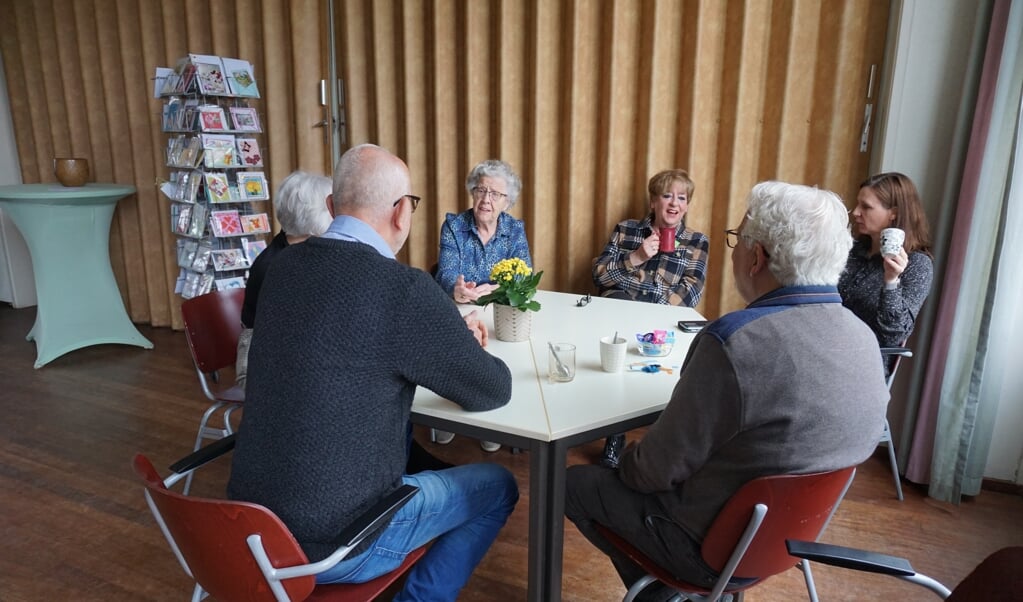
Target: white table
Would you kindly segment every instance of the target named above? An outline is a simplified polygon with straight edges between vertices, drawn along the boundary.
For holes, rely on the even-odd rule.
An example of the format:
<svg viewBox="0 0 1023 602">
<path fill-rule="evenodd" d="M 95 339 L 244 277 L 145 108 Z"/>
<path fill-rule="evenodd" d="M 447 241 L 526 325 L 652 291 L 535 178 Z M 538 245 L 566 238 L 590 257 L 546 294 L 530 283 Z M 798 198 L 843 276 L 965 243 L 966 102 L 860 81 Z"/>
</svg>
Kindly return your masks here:
<svg viewBox="0 0 1023 602">
<path fill-rule="evenodd" d="M 487 350 L 504 360 L 511 370 L 513 381 L 512 400 L 504 407 L 486 412 L 467 412 L 423 387 L 418 388 L 412 410 L 413 422 L 530 451 L 528 599 L 532 601 L 560 601 L 564 522 L 565 469 L 568 448 L 652 423 L 666 405 L 678 377 L 678 370 L 695 335 L 682 333 L 676 326 L 678 321 L 703 319 L 694 309 L 594 297 L 585 307 L 575 305 L 581 296 L 540 290 L 536 298 L 543 306 L 533 317 L 532 334 L 529 342 L 507 343 L 493 339 L 493 308 L 482 311 L 492 335 Z M 599 338 L 617 333 L 630 341 L 626 365 L 653 359 L 639 356 L 634 335 L 659 329 L 675 332 L 676 346 L 668 356 L 656 359 L 657 363 L 675 368 L 672 374 L 635 372 L 605 373 L 600 368 Z M 564 342 L 576 344 L 576 376 L 571 383 L 548 382 L 548 342 Z M 463 313 L 473 308 L 464 305 Z"/>
</svg>

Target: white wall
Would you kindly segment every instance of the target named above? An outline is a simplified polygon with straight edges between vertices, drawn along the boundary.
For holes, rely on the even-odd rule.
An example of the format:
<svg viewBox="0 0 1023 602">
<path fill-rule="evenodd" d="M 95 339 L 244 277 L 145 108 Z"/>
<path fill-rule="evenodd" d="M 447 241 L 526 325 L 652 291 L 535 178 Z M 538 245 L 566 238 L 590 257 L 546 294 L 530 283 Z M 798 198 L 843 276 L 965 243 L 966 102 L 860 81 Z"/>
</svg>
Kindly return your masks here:
<svg viewBox="0 0 1023 602">
<path fill-rule="evenodd" d="M 957 203 L 975 96 L 964 92 L 975 86 L 978 73 L 970 71 L 971 56 L 982 50 L 985 37 L 976 34 L 986 30 L 991 0 L 893 0 L 886 62 L 893 67 L 883 76 L 879 105 L 879 113 L 871 172 L 899 171 L 910 175 L 918 186 L 934 231 L 937 267 L 943 268 L 942 249 L 947 248 L 948 228 Z M 1020 483 L 1023 442 L 1020 432 L 1023 421 L 1023 375 L 1017 373 L 1004 381 L 997 423 L 984 476 Z M 902 377 L 901 386 L 894 391 L 890 413 L 897 442 L 905 427 L 906 398 L 918 395 L 923 361 L 909 360 L 913 378 Z M 928 349 L 920 342 L 929 338 L 937 301 L 933 292 L 918 321 L 916 333 L 911 342 L 918 359 L 925 357 Z M 1023 341 L 1017 337 L 1013 357 L 1023 356 Z M 1023 318 L 1017 317 L 1017 330 L 1023 330 Z M 942 283 L 936 279 L 934 292 Z"/>
</svg>

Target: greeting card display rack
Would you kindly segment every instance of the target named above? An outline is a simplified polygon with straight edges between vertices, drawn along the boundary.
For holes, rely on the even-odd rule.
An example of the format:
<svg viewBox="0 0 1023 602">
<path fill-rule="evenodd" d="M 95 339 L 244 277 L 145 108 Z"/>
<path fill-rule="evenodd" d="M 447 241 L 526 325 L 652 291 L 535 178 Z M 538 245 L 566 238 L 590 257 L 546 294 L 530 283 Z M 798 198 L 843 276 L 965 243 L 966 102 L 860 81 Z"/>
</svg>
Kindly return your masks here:
<svg viewBox="0 0 1023 602">
<path fill-rule="evenodd" d="M 266 245 L 266 235 L 271 231 L 264 202 L 270 198 L 267 178 L 262 170 L 264 159 L 259 137 L 262 132 L 258 111 L 249 105 L 250 99 L 259 97 L 258 87 L 251 64 L 245 60 L 210 55 L 191 54 L 178 60 L 175 68 L 156 68 L 157 93 L 162 100 L 162 129 L 168 136 L 166 155 L 169 177 L 159 188 L 170 203 L 171 230 L 176 236 L 176 252 L 180 271 L 175 291 L 186 299 L 210 292 L 215 285 L 218 290 L 244 287 L 249 266 Z"/>
</svg>

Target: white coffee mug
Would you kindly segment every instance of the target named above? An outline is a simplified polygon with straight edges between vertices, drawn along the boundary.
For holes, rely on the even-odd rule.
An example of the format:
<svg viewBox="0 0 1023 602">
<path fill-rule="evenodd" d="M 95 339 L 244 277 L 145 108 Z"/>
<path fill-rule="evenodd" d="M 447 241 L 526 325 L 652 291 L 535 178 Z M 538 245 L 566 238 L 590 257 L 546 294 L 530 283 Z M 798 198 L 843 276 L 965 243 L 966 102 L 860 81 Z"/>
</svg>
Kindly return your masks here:
<svg viewBox="0 0 1023 602">
<path fill-rule="evenodd" d="M 600 338 L 600 356 L 602 369 L 607 372 L 619 372 L 623 370 L 625 362 L 627 349 L 627 339 L 620 337 L 615 338 L 610 336 Z"/>
<path fill-rule="evenodd" d="M 887 228 L 881 231 L 880 240 L 881 256 L 898 255 L 903 246 L 905 239 L 905 233 L 902 229 L 896 228 Z"/>
</svg>

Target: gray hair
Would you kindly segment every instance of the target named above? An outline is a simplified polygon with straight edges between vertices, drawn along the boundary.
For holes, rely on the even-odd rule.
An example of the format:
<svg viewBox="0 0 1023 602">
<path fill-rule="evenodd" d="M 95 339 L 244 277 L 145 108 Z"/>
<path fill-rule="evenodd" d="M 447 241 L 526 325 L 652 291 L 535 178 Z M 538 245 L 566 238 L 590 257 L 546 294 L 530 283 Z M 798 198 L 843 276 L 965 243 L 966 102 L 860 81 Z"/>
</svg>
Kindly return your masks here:
<svg viewBox="0 0 1023 602">
<path fill-rule="evenodd" d="M 522 186 L 521 179 L 512 169 L 510 165 L 500 160 L 490 159 L 478 163 L 470 172 L 466 180 L 466 190 L 471 195 L 473 190 L 483 177 L 499 178 L 505 181 L 508 188 L 507 192 L 509 205 L 506 209 L 511 209 L 518 199 Z"/>
<path fill-rule="evenodd" d="M 847 261 L 853 242 L 848 225 L 848 213 L 839 196 L 832 192 L 812 187 L 768 180 L 754 186 L 747 198 L 748 210 L 742 236 L 748 247 L 758 241 L 769 255 L 768 268 L 782 286 L 820 285 L 836 285 Z"/>
<path fill-rule="evenodd" d="M 333 220 L 326 206 L 326 198 L 331 192 L 331 181 L 328 177 L 295 170 L 282 181 L 273 201 L 276 214 L 283 230 L 290 235 L 302 236 L 306 235 L 317 236 L 325 232 Z"/>
</svg>

